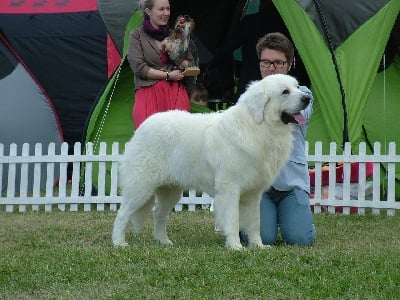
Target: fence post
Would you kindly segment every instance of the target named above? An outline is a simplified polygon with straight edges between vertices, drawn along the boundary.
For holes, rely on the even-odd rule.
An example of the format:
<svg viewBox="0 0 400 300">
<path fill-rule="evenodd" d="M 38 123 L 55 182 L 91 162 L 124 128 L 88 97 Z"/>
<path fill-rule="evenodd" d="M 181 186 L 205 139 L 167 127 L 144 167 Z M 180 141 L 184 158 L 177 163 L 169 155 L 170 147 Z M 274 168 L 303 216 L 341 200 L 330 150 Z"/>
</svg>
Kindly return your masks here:
<svg viewBox="0 0 400 300">
<path fill-rule="evenodd" d="M 76 197 L 80 196 L 79 195 L 80 183 L 81 163 L 78 161 L 74 161 L 72 164 L 72 175 L 71 192 L 71 196 Z M 81 154 L 81 144 L 82 143 L 78 142 L 74 144 L 74 151 L 73 155 L 76 156 L 80 156 Z M 71 204 L 70 206 L 70 210 L 73 211 L 78 211 L 78 204 Z"/>
<path fill-rule="evenodd" d="M 105 196 L 106 172 L 106 162 L 100 161 L 98 163 L 98 172 L 97 177 L 98 175 L 97 182 L 97 195 L 100 196 Z M 107 155 L 107 145 L 105 142 L 101 142 L 100 145 L 99 151 L 99 155 Z M 96 206 L 97 211 L 104 211 L 104 204 L 97 204 Z"/>
<path fill-rule="evenodd" d="M 365 162 L 361 162 L 359 163 L 358 176 L 358 190 L 357 197 L 359 201 L 365 201 L 366 181 L 366 164 Z M 358 156 L 362 157 L 366 156 L 366 143 L 362 141 L 359 145 L 359 151 Z M 365 213 L 365 208 L 363 207 L 358 207 L 357 211 L 358 213 L 359 214 L 364 215 Z"/>
<path fill-rule="evenodd" d="M 47 165 L 47 171 L 46 176 L 47 174 L 46 187 L 46 197 L 52 197 L 53 195 L 54 177 L 54 163 L 48 162 Z M 50 143 L 48 146 L 48 156 L 55 156 L 55 143 Z M 46 204 L 45 207 L 45 211 L 48 212 L 52 211 L 52 204 Z"/>
<path fill-rule="evenodd" d="M 91 161 L 87 161 L 84 168 L 85 172 L 84 177 L 85 178 L 84 185 L 84 192 L 83 197 L 88 199 L 91 194 L 92 190 L 92 182 L 93 166 L 93 162 Z M 94 154 L 93 147 L 93 143 L 90 142 L 86 144 L 86 149 L 85 153 L 90 156 Z M 85 203 L 84 206 L 84 211 L 90 211 L 91 207 L 91 206 L 90 202 L 89 204 Z"/>
<path fill-rule="evenodd" d="M 380 166 L 379 162 L 374 162 L 373 173 L 373 190 L 372 201 L 375 203 L 379 204 L 380 200 Z M 378 158 L 381 154 L 381 145 L 379 142 L 375 142 L 374 145 L 374 156 Z M 373 214 L 378 214 L 380 213 L 380 209 L 378 208 L 373 208 L 372 211 Z M 380 205 L 376 206 L 379 207 L 379 206 Z"/>
<path fill-rule="evenodd" d="M 40 197 L 41 184 L 42 168 L 42 164 L 39 162 L 35 162 L 34 164 L 34 168 L 33 189 L 33 197 L 38 198 Z M 44 146 L 40 143 L 36 143 L 35 145 L 34 156 L 37 157 L 41 157 L 42 155 L 42 148 Z M 32 207 L 32 211 L 39 211 L 39 205 L 33 203 Z"/>
<path fill-rule="evenodd" d="M 29 166 L 28 163 L 23 162 L 20 166 L 20 182 L 19 191 L 20 197 L 27 197 L 28 185 L 28 170 Z M 23 143 L 21 156 L 24 157 L 29 157 L 29 151 L 30 147 L 28 143 Z M 18 205 L 18 208 L 19 212 L 25 212 L 26 210 L 26 205 L 20 204 L 22 205 Z"/>
<path fill-rule="evenodd" d="M 110 196 L 116 196 L 118 193 L 118 162 L 112 162 L 111 165 L 111 175 L 110 192 Z M 112 145 L 112 154 L 115 155 L 119 155 L 119 148 L 120 144 L 118 142 L 114 142 Z M 111 203 L 110 206 L 110 210 L 115 211 L 117 210 L 118 205 L 115 203 Z"/>
<path fill-rule="evenodd" d="M 337 154 L 337 145 L 335 142 L 331 142 L 330 145 L 329 155 L 330 157 L 328 165 L 328 174 L 329 178 L 328 185 L 328 201 L 334 203 L 336 199 L 336 184 L 337 178 L 336 178 Z M 328 212 L 333 213 L 335 213 L 336 209 L 336 206 L 332 205 L 328 205 Z"/>
<path fill-rule="evenodd" d="M 350 185 L 351 169 L 351 165 L 350 158 L 352 155 L 352 146 L 350 142 L 346 142 L 344 146 L 343 161 L 343 176 L 342 180 L 343 186 L 342 193 L 343 191 L 342 198 L 341 196 L 343 203 L 343 214 L 349 215 L 350 213 Z"/>
<path fill-rule="evenodd" d="M 66 189 L 68 181 L 67 174 L 68 163 L 66 162 L 60 162 L 60 172 L 58 182 L 58 194 L 61 198 L 66 196 Z M 63 157 L 68 155 L 68 144 L 64 142 L 64 143 L 61 144 L 61 148 L 60 155 Z M 65 211 L 66 209 L 66 205 L 62 203 L 58 205 L 58 209 L 61 211 Z"/>
<path fill-rule="evenodd" d="M 8 174 L 7 193 L 7 197 L 12 198 L 10 197 L 15 197 L 15 192 L 16 172 L 16 164 L 14 163 L 9 163 L 8 168 Z M 17 145 L 13 142 L 10 146 L 9 157 L 13 157 L 17 156 Z M 9 212 L 13 212 L 14 207 L 15 206 L 11 204 L 6 206 L 6 211 Z"/>
<path fill-rule="evenodd" d="M 396 178 L 395 173 L 395 166 L 396 166 L 394 162 L 389 161 L 387 167 L 387 191 L 386 200 L 390 203 L 395 203 L 395 182 Z M 396 145 L 394 142 L 390 142 L 389 145 L 389 151 L 388 155 L 390 160 L 395 157 L 396 153 Z M 395 210 L 391 208 L 387 210 L 387 215 L 393 216 L 395 214 Z"/>
</svg>

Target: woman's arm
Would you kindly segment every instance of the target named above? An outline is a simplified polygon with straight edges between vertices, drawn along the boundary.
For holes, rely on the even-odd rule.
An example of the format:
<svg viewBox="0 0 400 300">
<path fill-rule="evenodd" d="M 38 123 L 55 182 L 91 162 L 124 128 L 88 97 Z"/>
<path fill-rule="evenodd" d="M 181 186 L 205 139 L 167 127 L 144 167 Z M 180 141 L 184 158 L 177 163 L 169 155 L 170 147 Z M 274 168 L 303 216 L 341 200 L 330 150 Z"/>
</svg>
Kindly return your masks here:
<svg viewBox="0 0 400 300">
<path fill-rule="evenodd" d="M 130 41 L 127 53 L 127 58 L 133 72 L 139 77 L 145 80 L 147 79 L 160 80 L 175 80 L 173 81 L 181 80 L 183 77 L 182 71 L 176 70 L 167 73 L 166 71 L 149 66 L 146 61 L 155 61 L 159 59 L 159 54 L 154 50 L 154 53 L 149 52 L 153 50 L 150 46 L 142 46 L 142 42 L 139 30 L 134 30 L 131 32 Z M 148 50 L 148 53 L 143 52 Z M 146 56 L 147 59 L 145 59 L 145 54 Z"/>
<path fill-rule="evenodd" d="M 164 80 L 177 81 L 183 79 L 183 72 L 179 70 L 175 70 L 167 72 L 167 71 L 152 69 L 154 68 L 150 68 L 147 73 L 146 78 L 149 79 Z"/>
<path fill-rule="evenodd" d="M 146 75 L 150 68 L 145 61 L 144 52 L 140 37 L 140 33 L 138 29 L 131 31 L 130 38 L 127 53 L 127 58 L 129 63 L 132 70 L 137 76 L 141 78 L 146 79 Z"/>
</svg>

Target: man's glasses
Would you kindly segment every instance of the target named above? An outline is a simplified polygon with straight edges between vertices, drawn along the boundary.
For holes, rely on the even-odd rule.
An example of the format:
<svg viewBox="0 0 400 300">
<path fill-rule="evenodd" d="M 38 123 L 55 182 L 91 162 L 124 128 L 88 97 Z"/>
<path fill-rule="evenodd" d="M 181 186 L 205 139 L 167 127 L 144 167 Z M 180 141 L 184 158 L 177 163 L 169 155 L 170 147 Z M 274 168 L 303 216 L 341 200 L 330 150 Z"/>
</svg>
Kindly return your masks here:
<svg viewBox="0 0 400 300">
<path fill-rule="evenodd" d="M 268 68 L 272 65 L 273 65 L 275 69 L 282 68 L 283 68 L 287 61 L 274 61 L 264 60 L 260 60 L 260 66 L 263 68 Z"/>
</svg>

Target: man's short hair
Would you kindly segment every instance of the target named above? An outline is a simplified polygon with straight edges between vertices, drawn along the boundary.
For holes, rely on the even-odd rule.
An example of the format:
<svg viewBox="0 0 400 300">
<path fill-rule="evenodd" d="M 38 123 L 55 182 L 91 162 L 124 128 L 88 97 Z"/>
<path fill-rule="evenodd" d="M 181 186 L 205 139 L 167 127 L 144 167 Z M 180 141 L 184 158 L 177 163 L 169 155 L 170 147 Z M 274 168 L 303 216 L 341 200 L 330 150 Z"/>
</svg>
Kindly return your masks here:
<svg viewBox="0 0 400 300">
<path fill-rule="evenodd" d="M 294 47 L 292 42 L 283 34 L 279 32 L 272 32 L 274 33 L 269 33 L 264 36 L 260 38 L 256 46 L 256 49 L 258 57 L 260 60 L 261 52 L 265 49 L 270 49 L 283 52 L 285 55 L 289 63 L 292 63 L 294 58 Z"/>
</svg>

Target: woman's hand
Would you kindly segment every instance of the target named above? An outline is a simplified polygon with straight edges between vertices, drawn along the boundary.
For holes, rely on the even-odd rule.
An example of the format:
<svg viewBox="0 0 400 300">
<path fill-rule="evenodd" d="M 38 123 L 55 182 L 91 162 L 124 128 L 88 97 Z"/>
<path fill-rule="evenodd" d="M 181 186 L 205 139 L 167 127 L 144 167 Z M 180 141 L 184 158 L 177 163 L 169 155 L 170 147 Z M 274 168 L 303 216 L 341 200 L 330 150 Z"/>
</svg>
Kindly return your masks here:
<svg viewBox="0 0 400 300">
<path fill-rule="evenodd" d="M 168 74 L 169 79 L 167 80 L 174 81 L 179 81 L 183 79 L 184 77 L 183 72 L 180 70 L 172 70 L 174 71 L 170 71 Z"/>
</svg>

